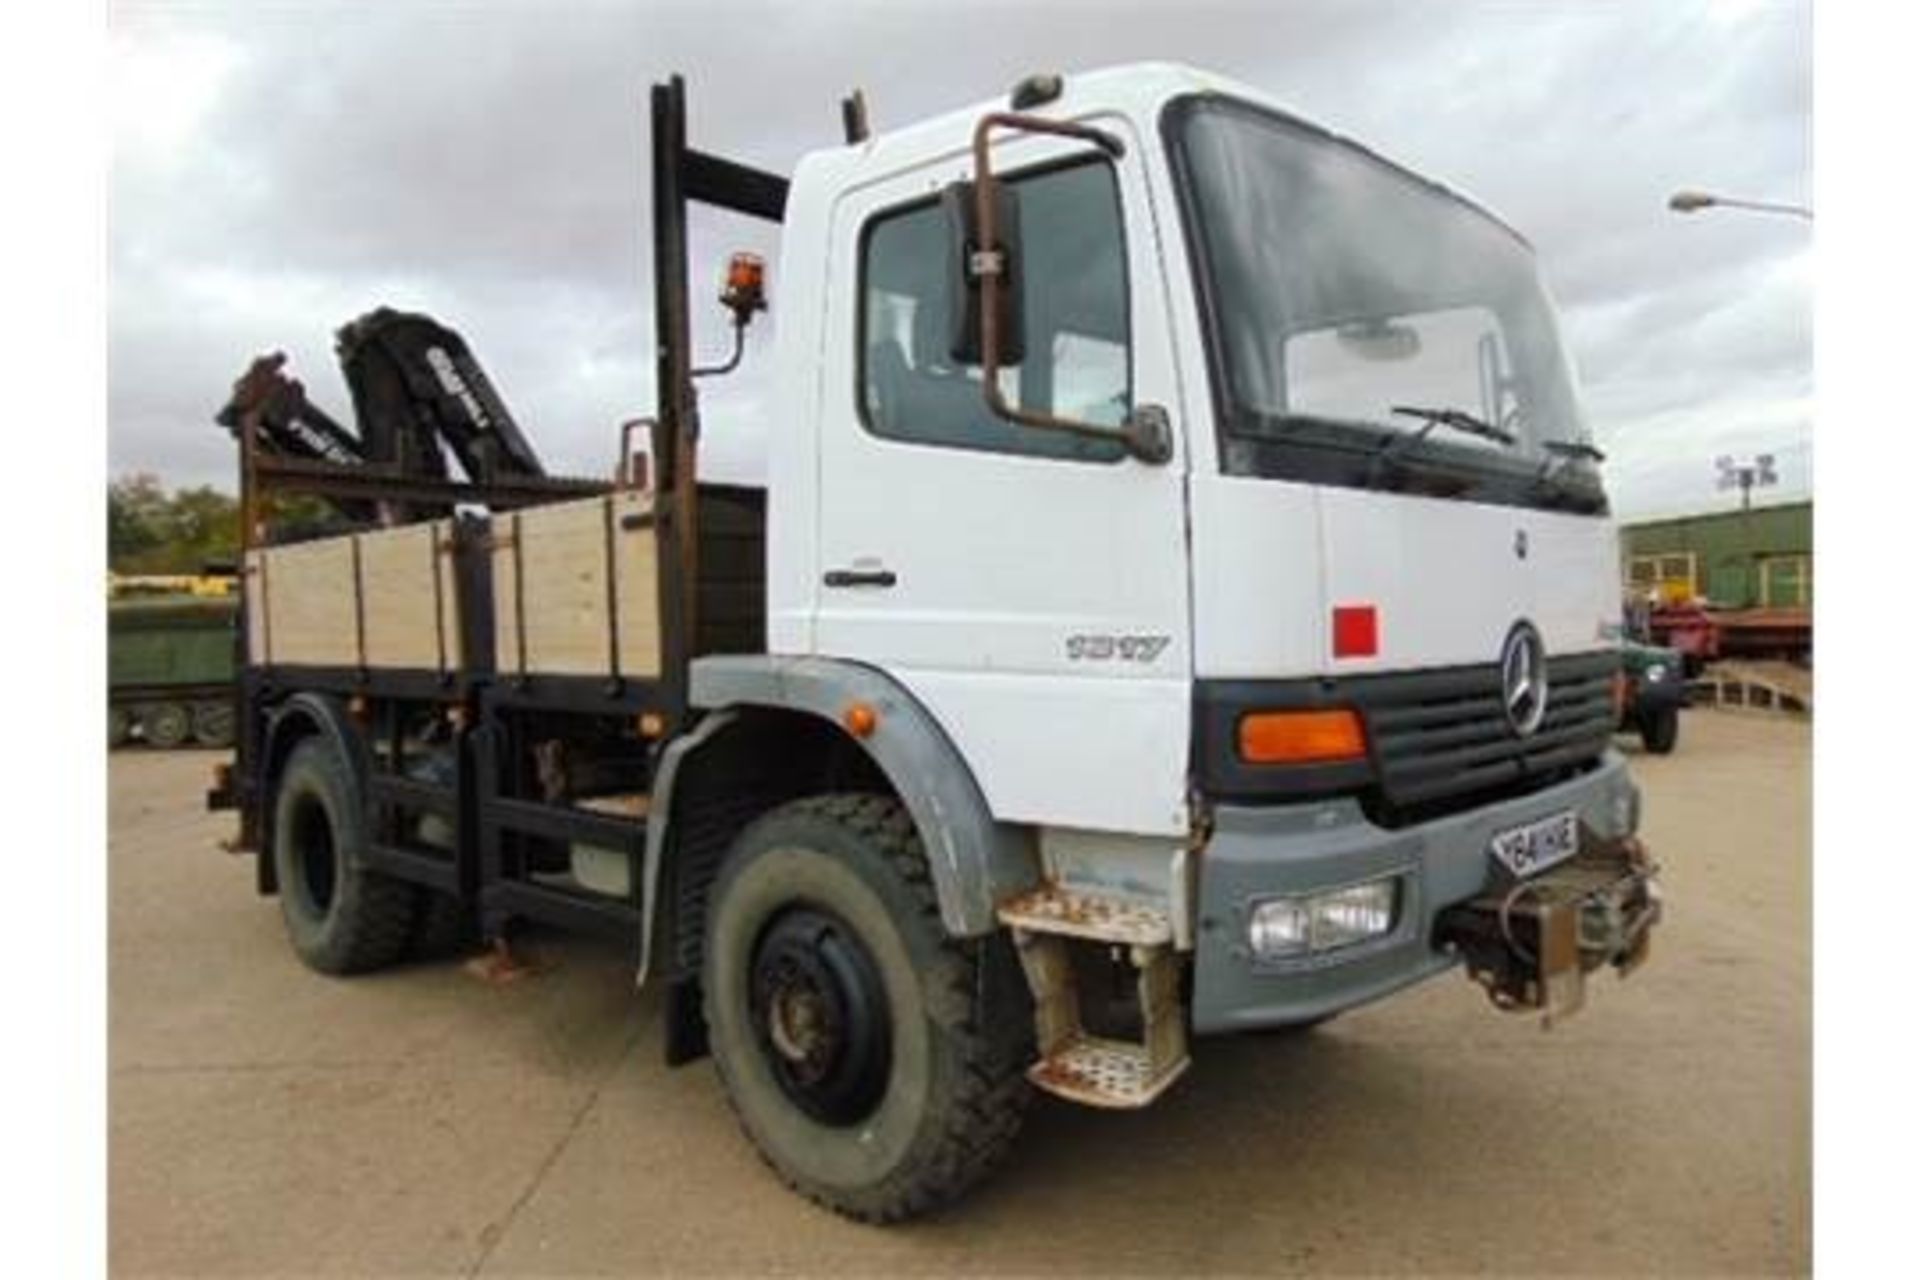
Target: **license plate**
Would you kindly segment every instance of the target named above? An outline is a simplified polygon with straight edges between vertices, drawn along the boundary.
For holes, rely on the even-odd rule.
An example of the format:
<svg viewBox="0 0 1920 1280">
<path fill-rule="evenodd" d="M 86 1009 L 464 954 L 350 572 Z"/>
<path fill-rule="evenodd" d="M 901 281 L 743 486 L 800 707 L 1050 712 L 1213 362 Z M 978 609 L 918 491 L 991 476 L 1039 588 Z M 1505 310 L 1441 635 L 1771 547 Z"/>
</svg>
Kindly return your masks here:
<svg viewBox="0 0 1920 1280">
<path fill-rule="evenodd" d="M 1526 878 L 1575 855 L 1578 844 L 1578 826 L 1576 813 L 1570 810 L 1495 834 L 1489 848 L 1494 858 L 1516 877 Z"/>
</svg>

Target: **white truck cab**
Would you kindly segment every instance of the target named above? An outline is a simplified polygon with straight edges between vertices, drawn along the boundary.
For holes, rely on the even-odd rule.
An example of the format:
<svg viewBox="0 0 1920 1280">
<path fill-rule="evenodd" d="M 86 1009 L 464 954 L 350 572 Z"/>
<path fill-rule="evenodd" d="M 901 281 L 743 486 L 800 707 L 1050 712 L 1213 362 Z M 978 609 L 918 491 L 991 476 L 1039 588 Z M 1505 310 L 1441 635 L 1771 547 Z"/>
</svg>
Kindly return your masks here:
<svg viewBox="0 0 1920 1280">
<path fill-rule="evenodd" d="M 1615 537 L 1569 363 L 1527 242 L 1480 207 L 1225 80 L 1180 66 L 1149 65 L 1022 81 L 1008 99 L 877 135 L 849 99 L 846 144 L 806 156 L 788 179 L 689 148 L 681 82 L 654 87 L 653 221 L 659 373 L 650 487 L 547 478 L 456 334 L 425 318 L 377 312 L 350 349 L 373 405 L 421 406 L 357 437 L 317 412 L 265 357 L 221 416 L 241 438 L 247 547 L 239 759 L 222 789 L 303 959 L 329 973 L 388 964 L 417 932 L 466 923 L 501 947 L 524 918 L 602 931 L 636 946 L 641 982 L 665 985 L 668 1059 L 712 1058 L 745 1129 L 783 1179 L 839 1213 L 890 1222 L 956 1197 L 1007 1151 L 1033 1088 L 1109 1109 L 1148 1105 L 1184 1075 L 1192 1036 L 1309 1025 L 1459 965 L 1502 1007 L 1559 1019 L 1581 1006 L 1587 973 L 1641 963 L 1660 908 L 1634 787 L 1610 742 L 1619 698 Z M 763 486 L 703 475 L 696 379 L 733 368 L 692 366 L 686 212 L 697 201 L 781 224 L 775 387 Z M 254 495 L 273 485 L 327 495 L 362 531 L 296 546 L 257 546 Z M 739 333 L 765 303 L 757 260 L 735 259 L 723 297 Z M 409 434 L 439 422 L 469 478 L 449 481 L 438 444 Z"/>
<path fill-rule="evenodd" d="M 1616 641 L 1617 545 L 1591 461 L 1546 447 L 1589 443 L 1565 356 L 1528 245 L 1491 215 L 1350 142 L 1300 122 L 1253 90 L 1180 66 L 1131 66 L 1066 78 L 1043 115 L 1102 128 L 1125 145 L 1114 157 L 1078 139 L 1016 133 L 995 143 L 993 166 L 1020 198 L 1021 290 L 1028 357 L 1006 377 L 1023 401 L 1115 426 L 1139 405 L 1166 411 L 1173 456 L 1149 466 L 1114 445 L 996 419 L 979 393 L 978 372 L 951 359 L 952 271 L 942 189 L 970 179 L 977 107 L 803 159 L 794 176 L 784 235 L 778 403 L 790 407 L 769 430 L 769 650 L 869 662 L 910 688 L 960 746 L 997 818 L 1184 841 L 1196 823 L 1189 772 L 1196 720 L 1219 681 L 1312 679 L 1494 664 L 1512 627 L 1528 620 L 1553 656 L 1609 651 Z M 1514 444 L 1455 434 L 1393 412 L 1401 404 L 1455 409 L 1506 422 Z M 1336 646 L 1335 615 L 1366 618 L 1367 644 Z"/>
</svg>

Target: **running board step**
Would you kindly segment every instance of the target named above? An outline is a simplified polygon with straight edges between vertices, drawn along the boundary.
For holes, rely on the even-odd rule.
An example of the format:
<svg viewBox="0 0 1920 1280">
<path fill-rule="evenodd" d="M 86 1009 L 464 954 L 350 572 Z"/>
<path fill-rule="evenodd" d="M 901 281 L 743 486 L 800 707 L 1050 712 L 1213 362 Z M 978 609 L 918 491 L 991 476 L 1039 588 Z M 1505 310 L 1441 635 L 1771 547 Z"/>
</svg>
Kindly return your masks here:
<svg viewBox="0 0 1920 1280">
<path fill-rule="evenodd" d="M 1191 1060 L 1183 1056 L 1168 1069 L 1157 1071 L 1145 1045 L 1105 1039 L 1083 1034 L 1034 1064 L 1027 1073 L 1031 1083 L 1068 1100 L 1108 1109 L 1135 1109 L 1147 1106 L 1184 1073 Z"/>
<path fill-rule="evenodd" d="M 999 907 L 998 918 L 1009 927 L 1034 1000 L 1039 1059 L 1026 1072 L 1033 1085 L 1070 1101 L 1110 1109 L 1133 1109 L 1149 1105 L 1189 1067 L 1184 1014 L 1179 998 L 1179 968 L 1169 916 L 1157 908 L 1049 885 Z M 1075 941 L 1123 947 L 1138 973 L 1136 987 L 1143 1031 L 1139 1043 L 1091 1036 L 1083 1026 L 1074 968 L 1068 948 Z"/>
<path fill-rule="evenodd" d="M 1144 947 L 1167 946 L 1174 938 L 1168 913 L 1155 907 L 1081 892 L 1049 884 L 1000 906 L 998 918 L 1011 927 L 1032 933 L 1051 934 L 1127 946 Z"/>
</svg>

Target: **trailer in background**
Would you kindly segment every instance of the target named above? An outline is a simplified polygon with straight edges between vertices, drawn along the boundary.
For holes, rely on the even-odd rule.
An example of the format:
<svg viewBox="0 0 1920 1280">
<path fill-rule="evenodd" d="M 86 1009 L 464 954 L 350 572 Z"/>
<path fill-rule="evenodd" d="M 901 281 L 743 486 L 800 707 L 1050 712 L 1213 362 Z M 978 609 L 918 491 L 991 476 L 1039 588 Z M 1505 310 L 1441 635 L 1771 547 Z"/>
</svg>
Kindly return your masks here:
<svg viewBox="0 0 1920 1280">
<path fill-rule="evenodd" d="M 212 747 L 231 747 L 235 738 L 235 638 L 239 601 L 232 597 L 174 595 L 109 601 L 108 612 L 108 746 L 113 749 L 137 740 L 165 750 L 191 744 Z"/>
<path fill-rule="evenodd" d="M 1654 644 L 1680 651 L 1686 662 L 1689 675 L 1697 675 L 1708 663 L 1724 659 L 1769 659 L 1806 666 L 1811 664 L 1813 642 L 1812 611 L 1804 608 L 1722 609 L 1695 603 L 1662 606 L 1651 611 L 1646 628 Z"/>
</svg>

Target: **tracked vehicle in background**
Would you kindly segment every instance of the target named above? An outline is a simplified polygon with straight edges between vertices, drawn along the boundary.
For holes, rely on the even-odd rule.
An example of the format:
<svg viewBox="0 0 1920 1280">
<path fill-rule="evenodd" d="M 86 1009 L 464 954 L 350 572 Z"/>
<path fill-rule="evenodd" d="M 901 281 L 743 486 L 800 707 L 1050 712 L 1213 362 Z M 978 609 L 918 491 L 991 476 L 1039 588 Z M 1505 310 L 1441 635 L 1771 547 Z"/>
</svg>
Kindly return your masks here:
<svg viewBox="0 0 1920 1280">
<path fill-rule="evenodd" d="M 234 745 L 236 681 L 235 647 L 237 598 L 173 593 L 109 599 L 107 616 L 108 660 L 108 747 L 115 748 L 138 742 L 163 750 L 192 745 L 221 748 Z"/>
</svg>

